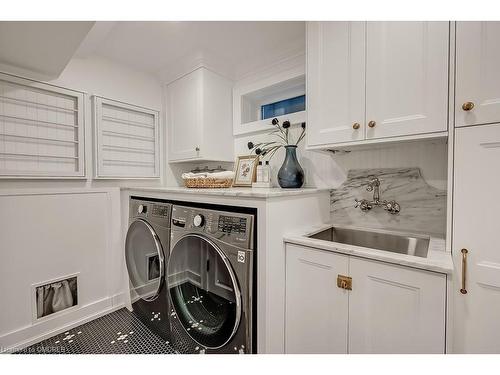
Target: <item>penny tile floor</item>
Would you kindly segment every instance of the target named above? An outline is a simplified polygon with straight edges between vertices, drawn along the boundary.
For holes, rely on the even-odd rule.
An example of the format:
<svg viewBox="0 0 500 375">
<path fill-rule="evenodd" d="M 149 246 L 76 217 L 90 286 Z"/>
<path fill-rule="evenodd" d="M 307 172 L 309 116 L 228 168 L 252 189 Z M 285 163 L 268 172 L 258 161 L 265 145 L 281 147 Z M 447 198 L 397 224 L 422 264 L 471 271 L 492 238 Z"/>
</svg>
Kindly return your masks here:
<svg viewBox="0 0 500 375">
<path fill-rule="evenodd" d="M 131 313 L 124 308 L 49 338 L 16 352 L 16 354 L 173 354 L 177 353 L 169 342 L 164 340 L 155 334 Z"/>
</svg>

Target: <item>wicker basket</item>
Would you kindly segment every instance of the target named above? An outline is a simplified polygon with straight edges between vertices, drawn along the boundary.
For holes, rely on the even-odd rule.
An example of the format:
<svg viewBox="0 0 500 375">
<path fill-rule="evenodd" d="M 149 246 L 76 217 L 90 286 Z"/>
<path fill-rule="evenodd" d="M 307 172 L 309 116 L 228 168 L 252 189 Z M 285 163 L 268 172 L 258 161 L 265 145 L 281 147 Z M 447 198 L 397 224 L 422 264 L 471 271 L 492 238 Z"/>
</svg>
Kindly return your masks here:
<svg viewBox="0 0 500 375">
<path fill-rule="evenodd" d="M 231 188 L 233 181 L 233 179 L 220 179 L 212 178 L 206 177 L 208 178 L 188 178 L 183 180 L 187 188 Z"/>
</svg>

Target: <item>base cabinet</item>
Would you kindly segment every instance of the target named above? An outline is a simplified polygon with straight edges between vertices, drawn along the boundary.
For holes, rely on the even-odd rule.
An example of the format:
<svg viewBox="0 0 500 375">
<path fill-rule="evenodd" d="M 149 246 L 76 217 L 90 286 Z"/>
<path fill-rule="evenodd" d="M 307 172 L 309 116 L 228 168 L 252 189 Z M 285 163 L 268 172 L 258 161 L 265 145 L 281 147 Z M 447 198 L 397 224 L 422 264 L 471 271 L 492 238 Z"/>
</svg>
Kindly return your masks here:
<svg viewBox="0 0 500 375">
<path fill-rule="evenodd" d="M 313 354 L 336 353 L 347 353 L 348 303 L 348 291 L 336 287 L 337 274 L 348 274 L 348 256 L 330 253 L 289 244 L 287 248 L 286 259 L 286 295 L 285 352 L 298 354 L 307 353 Z"/>
<path fill-rule="evenodd" d="M 384 353 L 388 354 L 409 353 L 444 353 L 445 347 L 445 313 L 446 291 L 446 275 L 437 273 L 429 272 L 357 258 L 351 257 L 349 265 L 349 275 L 353 280 L 353 288 L 349 296 L 349 353 Z"/>
<path fill-rule="evenodd" d="M 374 261 L 292 244 L 286 244 L 286 278 L 285 353 L 329 353 L 333 354 L 354 353 L 445 353 L 446 274 L 442 274 Z M 337 277 L 342 275 L 352 277 L 352 290 L 342 289 L 337 286 Z"/>
</svg>

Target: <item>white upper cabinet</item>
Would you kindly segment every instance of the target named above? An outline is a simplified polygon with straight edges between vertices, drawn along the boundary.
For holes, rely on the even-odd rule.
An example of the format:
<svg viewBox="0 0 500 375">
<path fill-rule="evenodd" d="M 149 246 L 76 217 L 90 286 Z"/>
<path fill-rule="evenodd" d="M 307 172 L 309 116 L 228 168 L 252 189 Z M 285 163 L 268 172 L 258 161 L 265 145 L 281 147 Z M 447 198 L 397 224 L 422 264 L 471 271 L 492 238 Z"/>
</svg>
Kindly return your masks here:
<svg viewBox="0 0 500 375">
<path fill-rule="evenodd" d="M 323 148 L 365 144 L 405 139 L 446 136 L 448 120 L 449 50 L 449 22 L 309 22 L 307 30 L 307 98 L 308 130 L 307 147 L 312 148 Z"/>
<path fill-rule="evenodd" d="M 307 134 L 308 144 L 317 145 L 364 140 L 365 82 L 365 22 L 309 22 L 307 26 L 307 84 L 308 130 Z"/>
<path fill-rule="evenodd" d="M 366 91 L 366 139 L 392 137 L 446 131 L 448 107 L 449 22 L 367 22 Z"/>
<path fill-rule="evenodd" d="M 169 162 L 196 161 L 210 160 L 217 161 L 233 161 L 232 114 L 232 82 L 225 78 L 202 67 L 178 79 L 167 86 L 167 108 L 168 148 Z M 225 147 L 219 147 L 222 143 Z"/>
<path fill-rule="evenodd" d="M 456 126 L 474 125 L 500 122 L 500 22 L 457 22 L 456 27 L 456 81 L 455 120 Z"/>
</svg>

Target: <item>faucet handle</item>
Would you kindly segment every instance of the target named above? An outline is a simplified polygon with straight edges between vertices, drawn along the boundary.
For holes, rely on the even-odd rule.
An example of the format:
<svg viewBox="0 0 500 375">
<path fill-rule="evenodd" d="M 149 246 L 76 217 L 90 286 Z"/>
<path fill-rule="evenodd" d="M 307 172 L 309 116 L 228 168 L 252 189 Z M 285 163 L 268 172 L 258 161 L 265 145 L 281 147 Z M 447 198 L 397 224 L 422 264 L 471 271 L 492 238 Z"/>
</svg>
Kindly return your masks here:
<svg viewBox="0 0 500 375">
<path fill-rule="evenodd" d="M 370 182 L 366 188 L 367 191 L 369 192 L 373 191 L 373 186 Z"/>
<path fill-rule="evenodd" d="M 392 201 L 386 202 L 384 205 L 384 210 L 385 210 L 392 214 L 396 214 L 400 212 L 400 204 L 393 200 Z"/>
<path fill-rule="evenodd" d="M 355 204 L 354 208 L 356 208 L 360 207 L 361 203 L 361 201 L 357 199 L 355 199 Z"/>
</svg>

